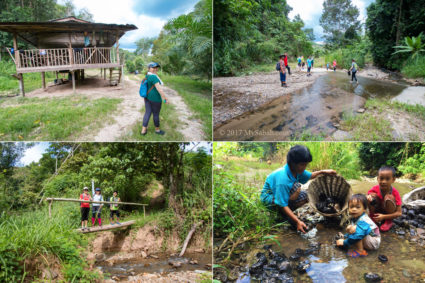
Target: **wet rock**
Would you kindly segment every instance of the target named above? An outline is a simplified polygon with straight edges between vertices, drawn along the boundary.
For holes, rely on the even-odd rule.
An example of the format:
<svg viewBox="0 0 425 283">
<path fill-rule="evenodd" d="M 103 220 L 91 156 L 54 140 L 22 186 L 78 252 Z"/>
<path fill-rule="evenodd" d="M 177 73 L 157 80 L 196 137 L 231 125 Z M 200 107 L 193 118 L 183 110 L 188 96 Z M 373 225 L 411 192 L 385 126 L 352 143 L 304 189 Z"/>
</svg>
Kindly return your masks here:
<svg viewBox="0 0 425 283">
<path fill-rule="evenodd" d="M 375 273 L 365 273 L 364 276 L 365 281 L 368 282 L 380 282 L 383 278 L 379 275 Z"/>
<path fill-rule="evenodd" d="M 292 261 L 297 261 L 302 257 L 298 254 L 294 254 L 292 255 L 288 258 Z"/>
<path fill-rule="evenodd" d="M 285 254 L 281 253 L 273 253 L 275 252 L 271 253 L 271 256 L 274 261 L 276 261 L 276 263 L 279 263 L 286 260 L 287 258 Z"/>
<path fill-rule="evenodd" d="M 156 255 L 150 255 L 151 258 L 157 259 L 160 258 Z"/>
<path fill-rule="evenodd" d="M 410 216 L 408 217 L 412 219 L 415 218 L 415 212 L 412 208 L 411 210 L 408 210 L 407 215 Z"/>
<path fill-rule="evenodd" d="M 404 230 L 400 230 L 396 232 L 398 235 L 403 236 L 406 234 Z"/>
<path fill-rule="evenodd" d="M 357 113 L 364 113 L 365 111 L 365 109 L 363 108 L 361 108 L 357 110 Z"/>
<path fill-rule="evenodd" d="M 192 265 L 197 265 L 198 263 L 198 261 L 196 260 L 191 260 L 189 263 Z"/>
<path fill-rule="evenodd" d="M 96 261 L 101 262 L 99 261 L 104 261 L 106 259 L 106 255 L 103 253 L 99 253 L 95 255 L 95 257 Z"/>
<path fill-rule="evenodd" d="M 416 230 L 413 228 L 410 229 L 410 235 L 413 236 L 411 237 L 416 236 Z"/>
<path fill-rule="evenodd" d="M 257 256 L 257 262 L 253 264 L 250 268 L 250 274 L 257 274 L 262 272 L 263 268 L 263 266 L 267 263 L 267 259 L 264 253 L 257 253 L 256 258 Z"/>
<path fill-rule="evenodd" d="M 388 262 L 388 257 L 384 255 L 379 255 L 378 258 L 381 262 L 385 263 Z"/>
<path fill-rule="evenodd" d="M 143 258 L 147 258 L 147 256 L 146 252 L 142 251 L 141 254 L 141 255 Z"/>
<path fill-rule="evenodd" d="M 308 261 L 302 261 L 304 262 L 300 262 L 296 267 L 296 270 L 300 273 L 305 273 L 307 270 L 311 265 Z"/>
<path fill-rule="evenodd" d="M 278 267 L 277 267 L 280 272 L 283 273 L 290 273 L 292 271 L 292 267 L 290 262 L 288 261 L 284 261 L 280 263 L 279 263 Z"/>
<path fill-rule="evenodd" d="M 423 239 L 425 239 L 425 230 L 421 228 L 417 228 L 416 230 L 419 237 Z"/>
<path fill-rule="evenodd" d="M 269 251 L 267 250 L 271 250 L 272 246 L 273 245 L 268 244 L 270 245 L 265 245 L 264 244 L 263 249 Z"/>
</svg>

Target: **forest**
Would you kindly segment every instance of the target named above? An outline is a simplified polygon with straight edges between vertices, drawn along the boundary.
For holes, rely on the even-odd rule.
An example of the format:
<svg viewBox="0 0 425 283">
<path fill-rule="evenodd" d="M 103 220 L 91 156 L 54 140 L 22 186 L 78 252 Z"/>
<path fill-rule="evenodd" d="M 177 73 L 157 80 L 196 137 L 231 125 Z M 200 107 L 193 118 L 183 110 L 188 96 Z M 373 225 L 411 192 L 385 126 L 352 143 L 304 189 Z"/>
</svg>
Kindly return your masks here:
<svg viewBox="0 0 425 283">
<path fill-rule="evenodd" d="M 92 179 L 96 186 L 102 189 L 102 194 L 108 198 L 117 190 L 122 202 L 143 203 L 148 204 L 144 219 L 142 207 L 126 205 L 120 206 L 123 221 L 136 220 L 135 229 L 151 225 L 160 228 L 158 238 L 164 237 L 163 247 L 157 247 L 167 252 L 167 237 L 170 241 L 172 235 L 179 235 L 179 248 L 194 223 L 201 223 L 196 233 L 205 246 L 200 248 L 208 249 L 211 242 L 212 217 L 211 186 L 211 150 L 196 143 L 72 143 L 49 143 L 40 160 L 25 166 L 20 161 L 26 150 L 34 147 L 37 143 L 0 143 L 0 187 L 1 193 L 0 208 L 2 212 L 0 216 L 0 281 L 7 282 L 34 280 L 42 277 L 43 268 L 54 268 L 44 262 L 44 258 L 59 266 L 58 272 L 65 281 L 91 282 L 105 278 L 94 270 L 86 257 L 89 243 L 96 240 L 95 236 L 88 237 L 75 231 L 80 225 L 79 203 L 64 203 L 53 205 L 53 218 L 48 218 L 46 197 L 78 199 L 84 186 L 91 187 Z"/>
<path fill-rule="evenodd" d="M 364 24 L 359 21 L 360 10 L 349 0 L 326 0 L 323 4 L 323 11 L 319 21 L 324 33 L 324 45 L 314 43 L 315 37 L 311 29 L 306 29 L 299 15 L 292 20 L 288 19 L 288 14 L 292 9 L 285 0 L 246 0 L 242 1 L 226 0 L 219 0 L 214 2 L 214 36 L 214 76 L 231 76 L 243 73 L 247 69 L 251 70 L 256 65 L 267 64 L 277 61 L 280 54 L 287 52 L 289 56 L 289 61 L 295 62 L 296 57 L 302 55 L 306 58 L 312 54 L 322 66 L 336 59 L 341 68 L 349 68 L 353 57 L 360 67 L 370 64 L 393 71 L 397 71 L 408 77 L 415 78 L 425 78 L 425 73 L 425 36 L 423 32 L 425 28 L 425 4 L 424 0 L 416 1 L 404 1 L 376 0 L 367 7 L 367 17 Z"/>
</svg>

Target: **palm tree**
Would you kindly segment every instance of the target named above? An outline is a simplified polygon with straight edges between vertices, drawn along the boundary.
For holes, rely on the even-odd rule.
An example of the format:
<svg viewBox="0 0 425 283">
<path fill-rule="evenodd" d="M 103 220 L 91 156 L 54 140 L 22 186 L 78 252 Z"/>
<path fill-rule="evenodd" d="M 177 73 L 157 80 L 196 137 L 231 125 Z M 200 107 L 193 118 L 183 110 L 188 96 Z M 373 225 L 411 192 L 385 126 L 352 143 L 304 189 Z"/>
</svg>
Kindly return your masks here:
<svg viewBox="0 0 425 283">
<path fill-rule="evenodd" d="M 411 53 L 412 55 L 412 59 L 416 59 L 420 52 L 425 52 L 425 43 L 423 44 L 421 43 L 421 39 L 422 33 L 420 33 L 419 36 L 410 38 L 411 37 L 405 37 L 405 41 L 406 45 L 401 45 L 392 47 L 399 50 L 393 53 L 393 54 L 402 53 Z"/>
</svg>

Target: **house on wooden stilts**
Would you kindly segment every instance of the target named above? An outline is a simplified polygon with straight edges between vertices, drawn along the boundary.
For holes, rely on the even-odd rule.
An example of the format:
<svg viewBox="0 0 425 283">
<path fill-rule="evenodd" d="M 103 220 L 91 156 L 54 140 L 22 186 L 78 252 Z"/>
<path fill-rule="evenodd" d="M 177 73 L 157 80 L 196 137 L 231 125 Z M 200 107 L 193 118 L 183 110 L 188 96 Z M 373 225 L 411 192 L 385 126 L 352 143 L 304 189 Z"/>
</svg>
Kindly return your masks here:
<svg viewBox="0 0 425 283">
<path fill-rule="evenodd" d="M 6 48 L 15 63 L 17 72 L 15 76 L 19 81 L 20 90 L 23 96 L 25 95 L 24 86 L 24 73 L 39 72 L 42 78 L 43 88 L 46 89 L 45 72 L 50 71 L 56 72 L 56 76 L 58 80 L 58 72 L 69 72 L 73 89 L 75 93 L 76 80 L 84 79 L 84 69 L 101 69 L 103 73 L 103 78 L 106 79 L 106 73 L 109 69 L 109 78 L 111 85 L 115 85 L 123 80 L 123 60 L 119 54 L 119 39 L 128 31 L 138 29 L 133 25 L 125 25 L 94 23 L 71 17 L 44 22 L 0 22 L 0 31 L 8 32 L 13 34 L 13 47 Z M 34 46 L 36 49 L 22 50 L 18 49 L 18 38 Z"/>
</svg>

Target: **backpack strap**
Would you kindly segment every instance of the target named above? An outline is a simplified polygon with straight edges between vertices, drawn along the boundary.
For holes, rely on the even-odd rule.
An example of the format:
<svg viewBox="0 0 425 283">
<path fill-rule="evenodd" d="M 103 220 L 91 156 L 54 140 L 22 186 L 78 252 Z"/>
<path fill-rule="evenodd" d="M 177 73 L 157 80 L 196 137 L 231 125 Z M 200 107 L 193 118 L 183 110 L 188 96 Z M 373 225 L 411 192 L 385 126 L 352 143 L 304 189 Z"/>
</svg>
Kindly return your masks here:
<svg viewBox="0 0 425 283">
<path fill-rule="evenodd" d="M 150 89 L 147 91 L 146 95 L 148 95 L 150 91 L 154 88 L 154 85 L 152 85 Z M 147 75 L 145 79 L 146 81 L 147 79 Z"/>
</svg>

